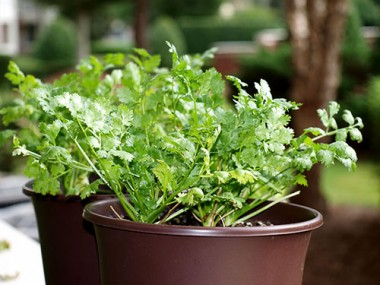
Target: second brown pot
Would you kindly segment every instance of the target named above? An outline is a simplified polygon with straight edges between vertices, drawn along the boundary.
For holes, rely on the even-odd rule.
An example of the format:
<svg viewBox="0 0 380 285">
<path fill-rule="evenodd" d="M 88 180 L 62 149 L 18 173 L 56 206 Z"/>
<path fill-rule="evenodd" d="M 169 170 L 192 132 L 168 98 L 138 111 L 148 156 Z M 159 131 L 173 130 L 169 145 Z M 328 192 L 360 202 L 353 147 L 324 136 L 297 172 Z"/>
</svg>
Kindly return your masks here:
<svg viewBox="0 0 380 285">
<path fill-rule="evenodd" d="M 46 285 L 79 285 L 88 284 L 95 285 L 100 284 L 99 264 L 97 250 L 93 225 L 87 221 L 83 220 L 82 215 L 84 206 L 89 202 L 111 198 L 111 195 L 94 195 L 82 201 L 79 196 L 49 195 L 44 195 L 37 193 L 33 190 L 33 182 L 29 181 L 23 188 L 23 193 L 32 198 L 38 228 L 44 271 Z"/>
</svg>

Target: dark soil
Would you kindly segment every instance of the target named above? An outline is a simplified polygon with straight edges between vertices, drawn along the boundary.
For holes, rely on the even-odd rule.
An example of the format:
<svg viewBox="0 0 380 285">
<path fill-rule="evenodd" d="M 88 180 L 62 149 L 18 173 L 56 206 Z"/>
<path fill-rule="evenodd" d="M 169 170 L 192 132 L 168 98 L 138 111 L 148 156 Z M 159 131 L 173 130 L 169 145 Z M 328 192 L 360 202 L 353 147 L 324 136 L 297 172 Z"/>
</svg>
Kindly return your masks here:
<svg viewBox="0 0 380 285">
<path fill-rule="evenodd" d="M 376 285 L 380 284 L 380 209 L 372 209 L 353 207 L 340 206 L 338 207 L 332 207 L 324 218 L 325 222 L 321 228 L 314 231 L 312 237 L 306 262 L 304 276 L 304 285 L 365 285 Z"/>
</svg>

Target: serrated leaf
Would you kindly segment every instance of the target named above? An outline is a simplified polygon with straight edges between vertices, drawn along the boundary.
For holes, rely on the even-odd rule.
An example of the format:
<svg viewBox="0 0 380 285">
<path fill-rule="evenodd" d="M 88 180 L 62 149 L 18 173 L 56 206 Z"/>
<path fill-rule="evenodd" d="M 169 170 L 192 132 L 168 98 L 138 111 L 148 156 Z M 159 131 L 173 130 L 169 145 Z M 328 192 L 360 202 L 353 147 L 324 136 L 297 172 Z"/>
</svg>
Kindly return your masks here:
<svg viewBox="0 0 380 285">
<path fill-rule="evenodd" d="M 53 144 L 55 144 L 55 141 L 62 127 L 60 122 L 57 120 L 56 120 L 51 124 L 47 124 L 43 122 L 40 123 L 39 128 L 42 134 Z"/>
<path fill-rule="evenodd" d="M 81 187 L 80 190 L 80 198 L 83 199 L 84 199 L 90 196 L 91 195 L 96 194 L 100 186 L 104 183 L 102 180 L 98 179 L 96 180 L 90 184 L 87 184 Z"/>
<path fill-rule="evenodd" d="M 175 180 L 173 175 L 169 166 L 165 161 L 161 160 L 159 160 L 157 165 L 153 170 L 153 172 L 159 181 L 163 189 L 163 192 L 166 193 L 167 191 L 171 191 L 173 185 L 174 187 L 175 183 Z"/>
<path fill-rule="evenodd" d="M 125 56 L 121 53 L 117 53 L 113 54 L 106 54 L 104 58 L 106 64 L 111 67 L 116 66 L 120 66 L 124 65 Z"/>
<path fill-rule="evenodd" d="M 62 173 L 64 173 L 66 168 L 65 167 L 63 164 L 54 164 L 50 167 L 50 171 L 51 173 L 54 177 L 58 177 L 62 175 Z"/>
<path fill-rule="evenodd" d="M 127 86 L 133 90 L 139 91 L 141 87 L 141 76 L 139 67 L 135 63 L 131 62 L 129 62 L 126 66 L 126 71 L 124 74 L 124 80 L 126 80 Z"/>
<path fill-rule="evenodd" d="M 329 121 L 329 125 L 332 129 L 336 130 L 338 127 L 336 120 L 334 118 L 330 118 Z"/>
<path fill-rule="evenodd" d="M 329 102 L 329 107 L 328 105 L 330 117 L 332 117 L 336 115 L 336 113 L 337 115 L 340 109 L 340 105 L 336 102 L 334 101 L 330 101 L 332 102 Z"/>
<path fill-rule="evenodd" d="M 238 208 L 238 209 L 242 208 L 243 204 L 245 201 L 246 200 L 240 197 L 236 197 L 233 193 L 229 192 L 225 192 L 221 194 L 223 195 L 217 195 L 217 198 L 227 202 L 231 204 L 234 208 Z"/>
<path fill-rule="evenodd" d="M 178 194 L 177 201 L 185 205 L 192 206 L 196 205 L 204 196 L 204 193 L 202 189 L 198 187 L 194 187 Z"/>
<path fill-rule="evenodd" d="M 313 164 L 312 160 L 308 157 L 300 157 L 296 159 L 297 165 L 298 163 L 298 169 L 300 169 L 302 171 L 306 170 L 310 170 L 313 165 Z"/>
<path fill-rule="evenodd" d="M 355 122 L 355 120 L 352 114 L 349 110 L 345 110 L 343 115 L 342 116 L 343 120 L 349 124 L 349 125 L 353 125 Z"/>
<path fill-rule="evenodd" d="M 359 129 L 355 128 L 351 128 L 353 129 L 349 129 L 349 133 L 350 137 L 353 141 L 361 142 L 363 139 L 362 134 Z"/>
<path fill-rule="evenodd" d="M 5 77 L 9 80 L 10 80 L 12 84 L 17 85 L 18 85 L 24 81 L 25 77 L 24 73 L 20 70 L 18 66 L 14 61 L 10 61 L 8 65 L 8 70 L 9 72 L 5 74 Z"/>
<path fill-rule="evenodd" d="M 319 161 L 323 164 L 328 166 L 333 164 L 334 160 L 334 155 L 331 151 L 327 150 L 321 150 L 317 152 L 317 157 Z"/>
<path fill-rule="evenodd" d="M 309 127 L 311 128 L 307 128 L 306 127 L 305 132 L 311 133 L 314 136 L 325 135 L 325 131 L 323 129 L 315 127 Z"/>
<path fill-rule="evenodd" d="M 255 177 L 253 173 L 247 170 L 241 169 L 237 169 L 229 172 L 230 176 L 235 179 L 241 184 L 253 183 L 255 181 Z"/>
<path fill-rule="evenodd" d="M 95 149 L 99 149 L 101 146 L 100 140 L 97 138 L 93 136 L 88 136 L 88 141 L 91 146 Z"/>
<path fill-rule="evenodd" d="M 345 129 L 341 129 L 339 130 L 338 130 L 335 136 L 335 140 L 338 141 L 346 141 L 347 137 L 347 130 Z"/>
<path fill-rule="evenodd" d="M 345 142 L 341 141 L 337 141 L 332 143 L 329 145 L 329 150 L 333 151 L 337 157 L 345 159 L 347 158 L 353 161 L 355 161 L 357 160 L 357 156 L 355 150 Z"/>
<path fill-rule="evenodd" d="M 364 126 L 363 122 L 361 118 L 357 117 L 358 118 L 354 118 L 356 119 L 356 123 L 358 127 L 359 129 L 360 127 L 360 129 L 364 127 Z"/>
<path fill-rule="evenodd" d="M 152 56 L 145 60 L 144 59 L 143 65 L 146 71 L 151 72 L 152 72 L 157 68 L 159 67 L 161 60 L 161 56 L 159 55 L 154 55 L 156 56 Z"/>
<path fill-rule="evenodd" d="M 304 186 L 308 186 L 308 184 L 307 180 L 305 176 L 301 174 L 300 174 L 296 176 L 295 182 L 296 184 Z"/>
<path fill-rule="evenodd" d="M 350 159 L 348 158 L 338 158 L 338 160 L 343 164 L 341 165 L 345 166 L 348 170 L 353 171 L 356 169 L 356 163 Z"/>
<path fill-rule="evenodd" d="M 111 150 L 109 153 L 114 156 L 118 157 L 128 162 L 131 162 L 133 160 L 134 156 L 132 154 L 125 151 L 115 150 Z"/>
<path fill-rule="evenodd" d="M 103 136 L 101 140 L 102 149 L 106 151 L 109 151 L 115 149 L 119 147 L 121 143 L 119 139 L 117 137 L 111 136 Z"/>
<path fill-rule="evenodd" d="M 258 92 L 263 98 L 268 99 L 272 99 L 272 97 L 269 85 L 268 86 L 268 82 L 262 79 L 261 78 L 260 83 L 261 84 L 255 83 L 255 87 Z"/>
<path fill-rule="evenodd" d="M 317 112 L 324 127 L 328 127 L 330 126 L 329 117 L 327 111 L 323 109 L 318 109 Z"/>
<path fill-rule="evenodd" d="M 217 171 L 213 173 L 215 174 L 213 175 L 217 175 L 215 176 L 217 177 L 219 182 L 222 183 L 222 184 L 227 182 L 231 177 L 230 173 L 226 171 Z"/>
<path fill-rule="evenodd" d="M 0 131 L 0 144 L 1 146 L 5 145 L 6 141 L 8 140 L 15 135 L 15 131 L 13 130 L 4 130 Z"/>
</svg>

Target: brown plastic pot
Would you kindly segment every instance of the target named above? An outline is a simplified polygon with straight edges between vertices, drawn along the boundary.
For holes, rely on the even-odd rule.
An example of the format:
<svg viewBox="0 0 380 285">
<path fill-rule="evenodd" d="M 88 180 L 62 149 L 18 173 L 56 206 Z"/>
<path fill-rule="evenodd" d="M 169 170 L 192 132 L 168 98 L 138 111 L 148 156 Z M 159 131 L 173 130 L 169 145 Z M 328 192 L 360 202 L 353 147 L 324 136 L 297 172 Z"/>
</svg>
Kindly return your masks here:
<svg viewBox="0 0 380 285">
<path fill-rule="evenodd" d="M 84 212 L 84 218 L 94 223 L 100 261 L 101 281 L 103 285 L 133 284 L 146 285 L 165 285 L 169 284 L 192 285 L 196 284 L 207 285 L 257 284 L 262 285 L 300 285 L 302 282 L 304 263 L 312 230 L 321 226 L 323 222 L 321 214 L 312 209 L 292 204 L 278 204 L 259 216 L 260 220 L 269 220 L 276 225 L 261 227 L 210 228 L 204 227 L 159 225 L 146 224 L 117 219 L 110 206 L 120 213 L 124 212 L 116 199 L 91 203 L 86 206 Z"/>
<path fill-rule="evenodd" d="M 38 227 L 39 237 L 43 262 L 45 279 L 46 285 L 79 285 L 88 284 L 95 285 L 100 284 L 99 264 L 95 237 L 93 225 L 82 218 L 83 209 L 86 204 L 93 201 L 110 198 L 113 196 L 107 195 L 94 195 L 87 199 L 81 200 L 78 196 L 50 195 L 43 195 L 33 191 L 33 182 L 29 181 L 23 188 L 23 193 L 32 198 L 33 204 Z"/>
</svg>

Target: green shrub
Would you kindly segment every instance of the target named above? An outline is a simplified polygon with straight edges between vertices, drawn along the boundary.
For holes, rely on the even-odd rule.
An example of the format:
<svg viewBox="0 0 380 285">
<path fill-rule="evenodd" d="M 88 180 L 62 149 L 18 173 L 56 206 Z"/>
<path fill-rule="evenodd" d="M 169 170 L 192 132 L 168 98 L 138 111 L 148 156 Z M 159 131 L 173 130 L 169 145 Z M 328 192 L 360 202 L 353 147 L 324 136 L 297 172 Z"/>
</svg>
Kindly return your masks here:
<svg viewBox="0 0 380 285">
<path fill-rule="evenodd" d="M 125 54 L 131 52 L 132 48 L 132 45 L 123 41 L 108 41 L 100 40 L 98 41 L 94 41 L 91 46 L 92 55 L 93 54 L 101 54 L 120 53 Z"/>
<path fill-rule="evenodd" d="M 185 36 L 189 53 L 199 53 L 210 48 L 214 42 L 223 41 L 252 41 L 255 34 L 262 29 L 283 27 L 284 25 L 281 17 L 279 17 L 273 10 L 256 8 L 253 10 L 249 10 L 236 14 L 233 18 L 226 20 L 219 17 L 187 17 L 181 18 L 178 22 Z"/>
<path fill-rule="evenodd" d="M 347 20 L 345 36 L 342 48 L 342 79 L 339 91 L 340 98 L 343 98 L 349 94 L 359 86 L 367 82 L 370 65 L 370 50 L 368 45 L 362 34 L 361 29 L 362 23 L 358 11 L 355 6 L 352 6 Z"/>
<path fill-rule="evenodd" d="M 363 26 L 379 26 L 380 24 L 380 1 L 366 0 L 353 0 L 352 3 L 358 11 L 359 15 L 362 20 Z"/>
<path fill-rule="evenodd" d="M 293 73 L 291 66 L 291 49 L 289 44 L 285 44 L 274 50 L 270 50 L 260 49 L 254 56 L 244 57 L 240 60 L 241 69 L 241 73 L 239 76 L 243 81 L 247 83 L 253 88 L 253 82 L 258 82 L 262 79 L 264 79 L 270 84 L 272 93 L 274 97 L 287 97 L 287 91 L 289 90 L 291 78 Z"/>
<path fill-rule="evenodd" d="M 5 77 L 6 72 L 7 74 L 8 68 L 7 70 L 9 62 L 11 59 L 11 57 L 4 55 L 0 55 L 0 88 L 5 88 L 3 87 L 9 86 L 8 80 Z"/>
<path fill-rule="evenodd" d="M 208 1 L 200 0 L 155 0 L 151 2 L 153 16 L 160 15 L 167 15 L 171 17 L 188 16 L 204 16 L 213 15 L 217 13 L 219 7 L 223 0 L 206 0 Z"/>
<path fill-rule="evenodd" d="M 71 65 L 75 62 L 76 58 L 76 34 L 75 29 L 72 23 L 68 19 L 59 18 L 53 22 L 44 30 L 42 32 L 36 41 L 34 49 L 34 55 L 37 59 L 48 62 L 53 62 L 53 61 L 66 63 L 67 66 Z"/>
<path fill-rule="evenodd" d="M 168 41 L 176 46 L 177 50 L 179 54 L 183 54 L 187 52 L 186 42 L 185 41 L 184 36 L 177 23 L 172 18 L 168 17 L 159 17 L 155 22 L 151 29 L 150 34 L 150 45 L 152 53 L 161 55 L 161 61 L 164 66 L 170 66 L 172 61 L 171 56 L 167 51 L 168 47 L 164 41 Z"/>
<path fill-rule="evenodd" d="M 377 39 L 373 48 L 373 50 L 371 56 L 371 61 L 370 59 L 371 65 L 371 73 L 376 75 L 380 75 L 380 38 L 377 38 Z"/>
<path fill-rule="evenodd" d="M 370 149 L 372 154 L 376 156 L 376 158 L 380 158 L 380 143 L 379 145 L 380 137 L 380 131 L 379 133 L 380 127 L 380 76 L 375 76 L 370 79 L 368 86 L 366 96 L 367 94 L 367 115 L 365 119 L 367 124 L 366 128 L 368 129 L 369 133 L 366 138 L 371 141 L 369 143 Z"/>
</svg>

